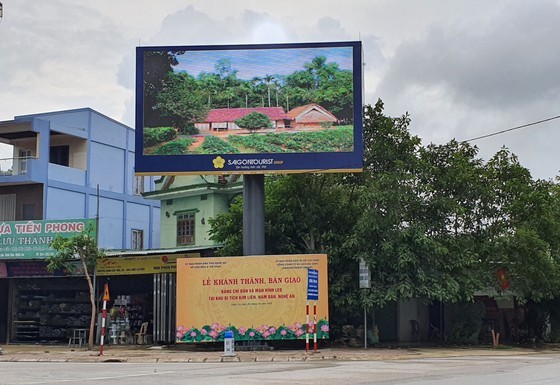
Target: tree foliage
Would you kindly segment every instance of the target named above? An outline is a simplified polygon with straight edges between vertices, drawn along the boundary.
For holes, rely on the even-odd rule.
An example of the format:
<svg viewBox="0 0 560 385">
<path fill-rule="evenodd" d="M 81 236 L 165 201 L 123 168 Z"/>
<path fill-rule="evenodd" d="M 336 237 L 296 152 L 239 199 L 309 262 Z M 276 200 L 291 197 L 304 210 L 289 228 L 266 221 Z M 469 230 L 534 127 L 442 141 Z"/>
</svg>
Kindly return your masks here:
<svg viewBox="0 0 560 385">
<path fill-rule="evenodd" d="M 85 231 L 69 238 L 58 236 L 53 240 L 50 246 L 57 251 L 55 255 L 46 258 L 48 271 L 61 270 L 72 272 L 78 270 L 83 273 L 88 285 L 90 296 L 90 301 L 92 310 L 90 324 L 88 343 L 88 349 L 93 349 L 94 339 L 94 327 L 97 313 L 95 299 L 95 293 L 92 280 L 92 276 L 98 259 L 104 256 L 104 252 L 97 247 L 92 228 L 89 228 Z"/>
<path fill-rule="evenodd" d="M 453 140 L 446 144 L 422 146 L 420 138 L 409 134 L 409 115 L 393 118 L 385 116 L 383 102 L 379 102 L 364 109 L 364 172 L 344 175 L 330 174 L 277 175 L 268 177 L 266 184 L 266 254 L 325 252 L 329 257 L 329 296 L 331 319 L 335 325 L 353 314 L 360 314 L 361 307 L 382 307 L 392 301 L 417 297 L 432 301 L 459 302 L 472 299 L 476 292 L 500 293 L 507 289 L 522 301 L 542 301 L 560 296 L 560 187 L 551 181 L 533 180 L 529 172 L 508 149 L 502 148 L 486 163 L 478 155 L 478 148 L 468 143 Z M 223 256 L 236 249 L 234 255 L 239 255 L 242 241 L 242 200 L 238 199 L 229 213 L 219 215 L 212 223 L 212 238 L 226 244 Z M 357 277 L 359 258 L 364 258 L 372 273 L 372 290 L 359 290 Z M 321 81 L 317 72 L 307 71 L 296 75 L 290 81 Z M 497 277 L 497 271 L 505 271 L 509 289 Z"/>
<path fill-rule="evenodd" d="M 253 112 L 248 114 L 241 118 L 235 120 L 235 124 L 241 128 L 246 129 L 251 132 L 261 129 L 267 128 L 271 128 L 272 124 L 269 117 L 263 113 L 257 112 Z"/>
<path fill-rule="evenodd" d="M 162 115 L 162 111 L 156 109 L 158 93 L 162 91 L 163 87 L 163 82 L 167 74 L 173 70 L 173 66 L 178 64 L 176 56 L 185 53 L 181 51 L 175 53 L 159 51 L 149 51 L 145 53 L 146 57 L 144 68 L 144 91 L 143 100 L 144 122 L 144 127 L 155 127 L 171 125 L 172 124 L 169 118 Z"/>
<path fill-rule="evenodd" d="M 250 79 L 238 79 L 238 70 L 233 67 L 230 60 L 222 59 L 216 62 L 213 72 L 201 72 L 194 77 L 185 72 L 174 72 L 173 68 L 178 65 L 177 56 L 185 52 L 148 52 L 145 59 L 144 118 L 144 127 L 156 127 L 173 124 L 182 127 L 189 123 L 193 123 L 204 114 L 204 110 L 219 108 L 227 108 L 282 107 L 287 111 L 295 107 L 316 102 L 332 112 L 342 121 L 347 124 L 353 122 L 353 77 L 351 71 L 340 69 L 337 63 L 328 62 L 324 56 L 317 56 L 301 68 L 288 75 L 268 74 Z M 191 115 L 186 114 L 189 109 L 195 112 Z"/>
<path fill-rule="evenodd" d="M 167 75 L 161 90 L 157 95 L 156 109 L 161 111 L 162 115 L 171 119 L 173 126 L 186 130 L 192 123 L 204 120 L 208 112 L 208 108 L 202 94 L 198 92 L 199 86 L 194 77 L 186 73 L 180 73 L 176 74 L 172 72 Z"/>
</svg>

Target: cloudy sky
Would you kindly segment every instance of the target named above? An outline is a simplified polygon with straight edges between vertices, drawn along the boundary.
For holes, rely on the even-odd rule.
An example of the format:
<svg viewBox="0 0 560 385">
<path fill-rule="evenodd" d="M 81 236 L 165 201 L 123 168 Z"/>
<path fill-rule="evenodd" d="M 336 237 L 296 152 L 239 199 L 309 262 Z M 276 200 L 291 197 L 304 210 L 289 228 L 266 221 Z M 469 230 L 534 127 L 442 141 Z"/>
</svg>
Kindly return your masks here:
<svg viewBox="0 0 560 385">
<path fill-rule="evenodd" d="M 427 144 L 469 139 L 560 115 L 560 0 L 282 0 L 190 0 L 147 1 L 143 0 L 0 0 L 4 7 L 4 16 L 0 23 L 0 121 L 12 119 L 18 115 L 85 107 L 90 107 L 127 125 L 134 126 L 135 46 L 194 45 L 337 41 L 362 41 L 365 53 L 365 102 L 371 104 L 381 97 L 390 116 L 398 116 L 408 111 L 412 118 L 411 130 Z M 560 174 L 560 118 L 473 142 L 480 148 L 480 155 L 486 159 L 504 146 L 519 156 L 521 163 L 530 169 L 535 178 L 552 179 Z"/>
</svg>

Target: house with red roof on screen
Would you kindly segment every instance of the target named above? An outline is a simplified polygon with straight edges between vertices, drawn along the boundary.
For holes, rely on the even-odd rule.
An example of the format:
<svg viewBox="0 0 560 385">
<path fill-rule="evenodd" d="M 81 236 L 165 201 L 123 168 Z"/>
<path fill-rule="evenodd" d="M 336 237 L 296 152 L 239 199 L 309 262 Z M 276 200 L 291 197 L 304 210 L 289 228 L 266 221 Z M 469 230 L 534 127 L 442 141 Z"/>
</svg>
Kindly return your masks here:
<svg viewBox="0 0 560 385">
<path fill-rule="evenodd" d="M 289 111 L 287 114 L 291 122 L 291 128 L 299 129 L 306 128 L 323 128 L 329 125 L 336 124 L 339 120 L 329 111 L 316 103 L 297 107 Z"/>
<path fill-rule="evenodd" d="M 201 122 L 195 123 L 195 127 L 201 131 L 239 130 L 241 128 L 235 124 L 235 120 L 239 119 L 253 112 L 259 112 L 268 116 L 272 123 L 273 128 L 285 128 L 289 118 L 282 107 L 258 107 L 254 108 L 225 108 L 211 109 L 208 114 L 205 120 Z"/>
</svg>

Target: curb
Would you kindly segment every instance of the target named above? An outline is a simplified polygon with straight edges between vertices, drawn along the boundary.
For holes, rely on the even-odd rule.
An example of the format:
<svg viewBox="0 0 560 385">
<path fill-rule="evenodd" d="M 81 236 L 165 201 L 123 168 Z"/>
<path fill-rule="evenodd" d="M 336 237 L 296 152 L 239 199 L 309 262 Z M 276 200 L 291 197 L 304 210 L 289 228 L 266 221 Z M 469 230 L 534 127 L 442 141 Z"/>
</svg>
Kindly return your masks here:
<svg viewBox="0 0 560 385">
<path fill-rule="evenodd" d="M 239 351 L 233 356 L 225 356 L 222 352 L 214 351 L 187 351 L 136 349 L 117 349 L 105 351 L 105 355 L 100 356 L 94 351 L 72 349 L 68 350 L 60 346 L 13 346 L 7 345 L 0 349 L 0 362 L 41 362 L 104 363 L 221 363 L 250 362 L 305 362 L 328 361 L 387 361 L 430 358 L 442 358 L 476 356 L 516 356 L 529 355 L 537 353 L 560 353 L 560 349 L 557 345 L 542 349 L 531 349 L 514 347 L 502 349 L 493 349 L 488 347 L 424 348 L 400 348 L 342 349 L 338 348 L 326 349 L 320 352 L 291 351 Z"/>
</svg>

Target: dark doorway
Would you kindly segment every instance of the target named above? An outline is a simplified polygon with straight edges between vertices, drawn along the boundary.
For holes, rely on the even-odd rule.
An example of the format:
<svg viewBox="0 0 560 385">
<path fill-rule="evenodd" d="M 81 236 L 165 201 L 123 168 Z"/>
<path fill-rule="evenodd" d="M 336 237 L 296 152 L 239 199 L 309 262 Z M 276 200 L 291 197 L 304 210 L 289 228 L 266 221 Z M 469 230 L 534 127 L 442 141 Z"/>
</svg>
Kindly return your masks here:
<svg viewBox="0 0 560 385">
<path fill-rule="evenodd" d="M 444 304 L 439 301 L 434 301 L 429 307 L 430 330 L 429 331 L 429 339 L 433 341 L 440 342 L 443 340 L 444 326 Z"/>
<path fill-rule="evenodd" d="M 54 146 L 50 147 L 50 158 L 49 162 L 52 163 L 64 166 L 69 166 L 69 147 L 68 145 L 65 145 L 61 146 Z"/>
<path fill-rule="evenodd" d="M 381 342 L 390 341 L 397 341 L 398 337 L 397 326 L 397 301 L 388 303 L 385 307 L 375 310 L 375 317 L 379 332 L 379 338 Z"/>
<path fill-rule="evenodd" d="M 0 344 L 6 344 L 7 340 L 8 310 L 8 294 L 9 288 L 8 290 L 9 284 L 8 286 L 9 280 L 7 279 L 0 279 Z"/>
</svg>

